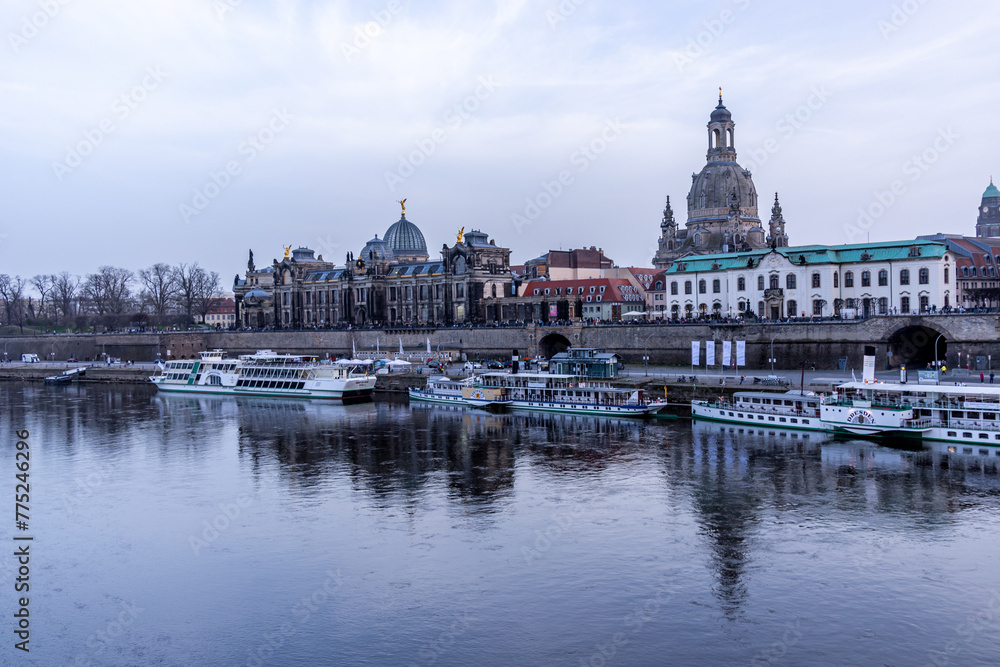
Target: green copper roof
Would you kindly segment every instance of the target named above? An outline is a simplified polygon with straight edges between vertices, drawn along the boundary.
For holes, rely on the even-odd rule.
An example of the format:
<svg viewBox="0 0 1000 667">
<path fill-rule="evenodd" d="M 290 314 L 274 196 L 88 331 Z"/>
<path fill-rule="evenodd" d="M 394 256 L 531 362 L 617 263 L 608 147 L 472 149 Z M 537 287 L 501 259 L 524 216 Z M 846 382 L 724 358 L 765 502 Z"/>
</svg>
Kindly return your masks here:
<svg viewBox="0 0 1000 667">
<path fill-rule="evenodd" d="M 1000 197 L 1000 190 L 991 182 L 989 186 L 988 186 L 983 195 L 983 198 L 994 197 Z"/>
</svg>

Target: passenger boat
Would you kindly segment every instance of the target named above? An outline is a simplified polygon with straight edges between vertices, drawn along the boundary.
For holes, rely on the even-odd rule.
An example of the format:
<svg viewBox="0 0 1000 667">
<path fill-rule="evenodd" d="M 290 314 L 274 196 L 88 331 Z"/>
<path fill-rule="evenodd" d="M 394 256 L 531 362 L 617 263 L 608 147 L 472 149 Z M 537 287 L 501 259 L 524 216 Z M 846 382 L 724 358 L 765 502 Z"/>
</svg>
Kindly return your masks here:
<svg viewBox="0 0 1000 667">
<path fill-rule="evenodd" d="M 613 387 L 609 382 L 568 374 L 494 372 L 480 375 L 474 385 L 462 388 L 462 396 L 469 405 L 482 408 L 508 408 L 514 410 L 524 410 L 622 417 L 626 416 L 639 417 L 656 413 L 667 406 L 666 399 L 651 399 L 641 390 Z"/>
<path fill-rule="evenodd" d="M 469 405 L 462 396 L 462 389 L 472 385 L 472 378 L 462 379 L 453 379 L 442 376 L 429 378 L 424 389 L 412 388 L 408 390 L 410 400 L 424 402 L 465 406 Z"/>
<path fill-rule="evenodd" d="M 173 360 L 161 366 L 161 372 L 149 378 L 159 392 L 171 392 L 305 398 L 313 399 L 360 400 L 371 398 L 376 381 L 376 377 L 360 370 L 360 366 L 322 362 L 311 356 L 277 354 L 270 350 L 261 350 L 251 355 L 242 355 L 230 360 L 222 350 L 200 352 L 200 360 Z"/>
<path fill-rule="evenodd" d="M 819 430 L 852 436 L 903 438 L 1000 447 L 1000 387 L 975 386 L 850 382 L 837 386 L 831 395 L 822 397 L 810 392 L 736 392 L 732 398 L 713 401 L 692 401 L 693 418 L 733 423 L 794 429 Z"/>
</svg>

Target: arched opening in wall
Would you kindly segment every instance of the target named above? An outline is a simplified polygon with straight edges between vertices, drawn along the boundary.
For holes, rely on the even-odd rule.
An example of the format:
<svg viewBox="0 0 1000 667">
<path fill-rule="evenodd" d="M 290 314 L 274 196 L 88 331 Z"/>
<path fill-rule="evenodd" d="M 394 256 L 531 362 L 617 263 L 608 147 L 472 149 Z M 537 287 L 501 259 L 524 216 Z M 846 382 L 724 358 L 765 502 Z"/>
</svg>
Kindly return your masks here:
<svg viewBox="0 0 1000 667">
<path fill-rule="evenodd" d="M 556 354 L 566 351 L 570 346 L 570 341 L 564 336 L 555 333 L 544 336 L 538 343 L 539 355 L 547 359 L 551 359 Z"/>
<path fill-rule="evenodd" d="M 921 370 L 934 362 L 936 358 L 944 362 L 946 358 L 947 348 L 947 338 L 933 329 L 922 326 L 909 326 L 894 332 L 889 339 L 889 348 L 893 353 L 892 362 L 893 366 L 904 364 L 912 370 Z"/>
</svg>

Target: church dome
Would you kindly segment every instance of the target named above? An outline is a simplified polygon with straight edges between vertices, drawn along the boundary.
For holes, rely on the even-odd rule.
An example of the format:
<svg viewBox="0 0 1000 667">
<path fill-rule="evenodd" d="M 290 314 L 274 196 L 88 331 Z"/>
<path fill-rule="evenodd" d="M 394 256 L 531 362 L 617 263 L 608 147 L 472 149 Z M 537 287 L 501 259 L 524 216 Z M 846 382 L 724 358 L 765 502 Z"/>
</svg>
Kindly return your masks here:
<svg viewBox="0 0 1000 667">
<path fill-rule="evenodd" d="M 1000 190 L 993 183 L 991 178 L 991 182 L 985 191 L 983 195 L 983 199 L 994 197 L 1000 198 Z"/>
<path fill-rule="evenodd" d="M 720 95 L 719 104 L 712 112 L 710 118 L 710 122 L 726 122 L 732 120 L 732 116 L 728 109 L 723 104 Z"/>
<path fill-rule="evenodd" d="M 400 219 L 389 227 L 384 236 L 384 241 L 395 255 L 422 255 L 426 257 L 428 253 L 424 236 L 417 226 L 406 219 L 404 214 Z"/>
<path fill-rule="evenodd" d="M 735 162 L 711 162 L 700 173 L 694 176 L 688 199 L 688 223 L 704 219 L 723 218 L 727 217 L 733 203 L 738 204 L 741 215 L 745 218 L 758 219 L 757 195 L 750 173 Z"/>
<path fill-rule="evenodd" d="M 368 241 L 366 245 L 360 253 L 359 258 L 366 261 L 375 260 L 390 261 L 394 258 L 394 254 L 388 243 L 383 239 L 379 239 L 377 235 L 372 240 Z"/>
</svg>

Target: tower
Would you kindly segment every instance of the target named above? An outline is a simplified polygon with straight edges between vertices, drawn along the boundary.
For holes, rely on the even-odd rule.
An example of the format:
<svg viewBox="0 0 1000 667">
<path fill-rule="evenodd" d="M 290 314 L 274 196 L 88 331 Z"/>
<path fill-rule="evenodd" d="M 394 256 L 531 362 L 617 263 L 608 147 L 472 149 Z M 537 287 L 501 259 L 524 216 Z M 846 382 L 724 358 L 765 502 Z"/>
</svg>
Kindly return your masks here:
<svg viewBox="0 0 1000 667">
<path fill-rule="evenodd" d="M 769 223 L 769 234 L 767 240 L 768 245 L 774 248 L 788 246 L 788 237 L 785 231 L 785 222 L 782 215 L 782 208 L 779 202 L 777 191 L 772 209 L 772 214 Z"/>
<path fill-rule="evenodd" d="M 990 183 L 982 197 L 976 227 L 976 237 L 1000 237 L 1000 190 L 994 184 L 991 176 Z"/>
<path fill-rule="evenodd" d="M 661 223 L 661 231 L 658 251 L 653 260 L 653 264 L 658 268 L 665 268 L 669 265 L 669 261 L 659 259 L 673 251 L 677 244 L 677 224 L 674 218 L 669 196 L 667 196 L 666 202 Z"/>
</svg>

